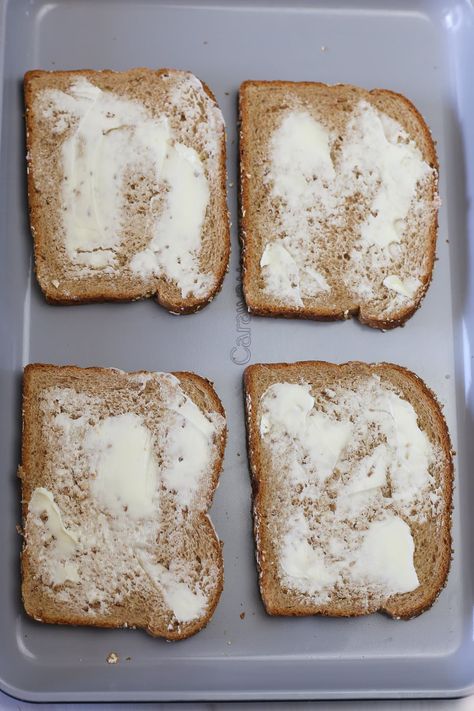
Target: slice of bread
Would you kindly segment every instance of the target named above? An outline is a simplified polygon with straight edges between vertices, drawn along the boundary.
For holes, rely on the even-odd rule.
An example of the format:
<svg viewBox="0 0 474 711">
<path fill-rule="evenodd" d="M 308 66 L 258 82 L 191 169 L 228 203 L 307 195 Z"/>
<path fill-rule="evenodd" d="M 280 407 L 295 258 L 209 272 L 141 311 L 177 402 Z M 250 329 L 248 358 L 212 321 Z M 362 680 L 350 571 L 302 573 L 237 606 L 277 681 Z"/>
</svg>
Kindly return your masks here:
<svg viewBox="0 0 474 711">
<path fill-rule="evenodd" d="M 27 366 L 24 373 L 22 462 L 19 470 L 22 486 L 24 547 L 22 553 L 22 597 L 27 614 L 41 622 L 104 627 L 137 627 L 146 629 L 151 635 L 172 639 L 183 639 L 201 630 L 212 616 L 223 588 L 223 565 L 221 545 L 207 514 L 221 470 L 226 439 L 225 412 L 210 382 L 192 373 L 127 373 L 114 369 L 34 364 Z"/>
<path fill-rule="evenodd" d="M 230 248 L 229 222 L 226 199 L 226 155 L 224 119 L 211 90 L 188 71 L 134 69 L 123 72 L 83 70 L 50 72 L 35 70 L 25 74 L 28 189 L 31 227 L 34 240 L 36 275 L 48 302 L 64 304 L 104 301 L 125 301 L 154 296 L 160 304 L 173 313 L 192 313 L 209 303 L 221 287 L 228 264 Z"/>
<path fill-rule="evenodd" d="M 438 203 L 438 165 L 434 143 L 425 121 L 410 101 L 397 93 L 379 89 L 369 91 L 349 85 L 330 86 L 318 83 L 245 81 L 240 88 L 240 209 L 244 293 L 249 310 L 254 314 L 327 320 L 355 317 L 374 328 L 389 329 L 403 324 L 418 308 L 430 282 L 435 258 Z"/>
<path fill-rule="evenodd" d="M 453 474 L 452 453 L 447 427 L 435 396 L 416 375 L 400 366 L 384 363 L 375 366 L 353 361 L 340 366 L 325 362 L 303 362 L 292 364 L 252 365 L 244 372 L 249 456 L 254 492 L 254 527 L 261 594 L 267 612 L 272 615 L 302 615 L 355 616 L 380 611 L 398 619 L 412 618 L 430 607 L 446 582 L 451 556 L 451 517 Z"/>
</svg>

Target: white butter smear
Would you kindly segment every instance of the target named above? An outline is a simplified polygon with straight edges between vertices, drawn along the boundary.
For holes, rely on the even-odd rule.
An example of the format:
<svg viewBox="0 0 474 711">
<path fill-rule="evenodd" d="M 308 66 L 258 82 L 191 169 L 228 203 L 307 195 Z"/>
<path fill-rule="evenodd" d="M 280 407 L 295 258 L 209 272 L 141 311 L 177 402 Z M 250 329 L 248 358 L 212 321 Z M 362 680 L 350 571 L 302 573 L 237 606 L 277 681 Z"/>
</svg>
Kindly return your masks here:
<svg viewBox="0 0 474 711">
<path fill-rule="evenodd" d="M 287 239 L 271 242 L 266 245 L 260 261 L 261 272 L 268 292 L 274 294 L 278 294 L 281 299 L 294 306 L 303 306 L 301 295 L 301 284 L 304 284 L 304 292 L 306 296 L 330 291 L 330 288 L 323 274 L 308 265 L 300 268 L 290 252 L 285 246 Z"/>
<path fill-rule="evenodd" d="M 307 113 L 294 111 L 287 114 L 271 139 L 271 171 L 274 193 L 284 199 L 289 210 L 299 211 L 313 205 L 315 200 L 328 198 L 327 185 L 336 177 L 331 155 L 331 142 L 328 130 Z"/>
<path fill-rule="evenodd" d="M 195 403 L 183 394 L 178 392 L 169 406 L 172 415 L 166 438 L 165 454 L 162 474 L 164 482 L 168 489 L 176 493 L 177 500 L 181 506 L 186 507 L 190 506 L 197 490 L 202 472 L 209 471 L 212 466 L 212 461 L 213 440 L 216 434 L 224 426 L 223 419 L 219 414 L 214 413 L 206 417 Z"/>
<path fill-rule="evenodd" d="M 303 302 L 301 298 L 299 269 L 295 260 L 291 255 L 282 242 L 271 242 L 266 245 L 260 261 L 261 272 L 264 279 L 267 291 L 273 294 L 278 294 L 280 298 L 286 300 L 292 305 L 303 306 Z"/>
<path fill-rule="evenodd" d="M 145 552 L 140 551 L 136 554 L 140 564 L 152 583 L 160 592 L 163 596 L 167 606 L 172 610 L 178 622 L 189 622 L 199 617 L 204 614 L 206 608 L 207 600 L 206 596 L 199 590 L 195 592 L 190 589 L 189 585 L 177 579 L 175 575 L 159 563 L 154 563 L 147 558 Z"/>
<path fill-rule="evenodd" d="M 359 101 L 350 118 L 334 161 L 331 153 L 337 136 L 331 133 L 305 110 L 295 110 L 287 113 L 272 135 L 269 144 L 270 163 L 267 177 L 272 201 L 279 209 L 278 237 L 264 245 L 260 266 L 267 293 L 295 307 L 302 307 L 304 297 L 323 296 L 331 290 L 324 274 L 318 268 L 318 260 L 317 241 L 324 233 L 343 229 L 346 201 L 362 190 L 371 200 L 368 217 L 359 228 L 358 248 L 351 251 L 351 262 L 345 263 L 346 284 L 358 297 L 372 297 L 372 286 L 352 273 L 368 252 L 374 270 L 389 263 L 393 256 L 401 253 L 397 245 L 403 242 L 407 218 L 419 185 L 433 173 L 433 169 L 425 162 L 419 149 L 400 125 L 366 101 Z M 393 281 L 386 286 L 398 295 L 413 299 L 421 284 L 415 274 L 395 286 Z M 375 247 L 378 251 L 376 258 L 371 250 Z"/>
<path fill-rule="evenodd" d="M 212 288 L 215 280 L 213 274 L 202 274 L 199 265 L 198 254 L 201 243 L 201 234 L 210 194 L 204 167 L 196 151 L 177 142 L 174 147 L 168 146 L 160 177 L 168 187 L 166 206 L 155 225 L 153 238 L 146 249 L 134 255 L 130 263 L 131 270 L 145 278 L 151 274 L 159 275 L 163 273 L 174 279 L 180 286 L 183 298 L 191 294 L 198 296 L 203 295 Z"/>
<path fill-rule="evenodd" d="M 154 451 L 154 439 L 151 432 L 143 423 L 142 418 L 131 412 L 120 415 L 108 417 L 86 432 L 84 443 L 91 467 L 95 476 L 91 483 L 91 493 L 104 508 L 113 515 L 121 515 L 124 510 L 130 518 L 140 519 L 152 517 L 156 511 L 155 495 L 159 474 L 158 465 Z"/>
<path fill-rule="evenodd" d="M 80 581 L 76 564 L 68 559 L 72 557 L 78 548 L 78 541 L 76 535 L 71 531 L 65 528 L 59 507 L 50 491 L 43 487 L 37 487 L 33 492 L 28 505 L 28 515 L 39 518 L 46 530 L 44 536 L 51 539 L 50 544 L 47 551 L 43 551 L 43 557 L 51 582 L 56 585 L 69 581 L 76 583 Z"/>
<path fill-rule="evenodd" d="M 397 275 L 389 275 L 383 280 L 383 284 L 386 288 L 396 292 L 409 299 L 413 298 L 415 294 L 422 284 L 419 279 L 411 278 L 403 280 Z"/>
<path fill-rule="evenodd" d="M 414 542 L 409 526 L 400 517 L 388 516 L 384 519 L 372 522 L 363 537 L 363 541 L 354 563 L 353 576 L 362 582 L 366 579 L 368 587 L 376 583 L 388 591 L 393 591 L 397 593 L 405 593 L 415 590 L 419 585 L 419 581 L 413 561 L 414 553 Z"/>
<path fill-rule="evenodd" d="M 152 174 L 157 192 L 164 193 L 164 208 L 157 216 L 149 209 L 151 239 L 147 248 L 132 257 L 129 267 L 134 274 L 145 279 L 152 275 L 165 276 L 176 282 L 183 296 L 205 294 L 213 284 L 213 275 L 202 273 L 199 262 L 203 226 L 209 199 L 209 187 L 204 166 L 198 154 L 194 149 L 175 140 L 166 115 L 154 117 L 139 103 L 100 89 L 84 77 L 78 77 L 65 92 L 57 90 L 45 90 L 41 98 L 49 104 L 42 112 L 47 119 L 54 119 L 53 132 L 60 134 L 68 132 L 61 148 L 64 176 L 61 184 L 65 245 L 69 260 L 88 270 L 100 269 L 112 274 L 118 266 L 117 256 L 124 239 L 124 218 L 126 207 L 126 177 Z"/>
<path fill-rule="evenodd" d="M 146 416 L 131 411 L 101 418 L 102 399 L 68 388 L 51 388 L 40 402 L 44 420 L 50 428 L 46 441 L 52 443 L 48 455 L 58 491 L 68 489 L 59 509 L 52 492 L 42 488 L 36 489 L 30 500 L 25 526 L 27 546 L 31 546 L 31 556 L 37 556 L 37 572 L 45 581 L 60 585 L 66 581 L 77 583 L 74 587 L 69 584 L 57 592 L 59 600 L 85 608 L 91 616 L 106 611 L 109 605 L 119 603 L 138 590 L 149 592 L 150 580 L 170 611 L 170 624 L 188 622 L 204 614 L 208 604 L 207 590 L 214 589 L 213 577 L 218 575 L 217 569 L 210 564 L 207 579 L 195 583 L 195 567 L 178 551 L 167 568 L 156 558 L 161 537 L 177 533 L 186 520 L 186 509 L 200 511 L 207 506 L 206 487 L 211 486 L 209 475 L 215 466 L 219 437 L 225 428 L 225 418 L 218 412 L 203 413 L 182 388 L 179 380 L 171 374 L 153 373 L 128 376 L 135 381 L 138 403 L 147 385 L 151 384 L 159 390 L 159 417 L 154 417 L 153 430 L 148 426 Z"/>
<path fill-rule="evenodd" d="M 378 375 L 372 375 L 351 389 L 335 386 L 316 399 L 307 383 L 280 382 L 269 386 L 261 398 L 260 434 L 272 460 L 271 485 L 286 493 L 288 510 L 280 541 L 280 569 L 283 582 L 293 588 L 311 595 L 320 603 L 327 601 L 334 585 L 369 591 L 382 596 L 414 590 L 419 584 L 413 561 L 414 543 L 407 521 L 420 522 L 434 511 L 440 500 L 430 469 L 435 462 L 437 454 L 426 433 L 421 429 L 413 406 L 382 381 Z M 319 511 L 316 517 L 304 512 L 315 505 Z"/>
<path fill-rule="evenodd" d="M 296 511 L 288 521 L 288 530 L 282 541 L 280 565 L 287 579 L 296 587 L 305 592 L 314 592 L 331 587 L 336 583 L 338 576 L 338 566 L 331 565 L 326 563 L 326 557 L 322 548 L 311 545 L 308 540 L 311 534 L 308 523 L 302 511 Z"/>
<path fill-rule="evenodd" d="M 262 401 L 263 413 L 261 419 L 260 430 L 263 435 L 271 433 L 283 442 L 291 438 L 301 446 L 307 469 L 322 482 L 331 474 L 352 434 L 352 426 L 350 422 L 341 422 L 314 409 L 314 399 L 311 395 L 309 386 L 286 383 L 278 383 L 271 386 L 266 392 Z"/>
<path fill-rule="evenodd" d="M 374 195 L 369 216 L 362 225 L 361 238 L 363 242 L 384 247 L 401 241 L 402 234 L 406 226 L 404 222 L 416 193 L 417 184 L 433 172 L 430 166 L 424 161 L 421 153 L 413 140 L 409 140 L 408 135 L 398 123 L 365 101 L 358 103 L 357 111 L 351 118 L 347 127 L 341 154 L 341 172 L 351 178 L 357 170 Z"/>
</svg>

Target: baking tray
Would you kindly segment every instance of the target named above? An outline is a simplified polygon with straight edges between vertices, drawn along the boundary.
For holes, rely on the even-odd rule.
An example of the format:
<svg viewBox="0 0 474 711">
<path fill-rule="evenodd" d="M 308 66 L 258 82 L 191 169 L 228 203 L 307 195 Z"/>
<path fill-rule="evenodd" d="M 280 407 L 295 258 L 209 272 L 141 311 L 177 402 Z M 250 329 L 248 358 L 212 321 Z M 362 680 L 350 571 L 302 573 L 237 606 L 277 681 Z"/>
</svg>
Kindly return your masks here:
<svg viewBox="0 0 474 711">
<path fill-rule="evenodd" d="M 161 2 L 0 0 L 0 41 L 3 87 L 0 177 L 0 370 L 2 391 L 0 417 L 0 687 L 9 694 L 29 700 L 70 701 L 261 699 L 452 696 L 469 693 L 474 687 L 473 600 L 473 401 L 471 385 L 473 239 L 474 157 L 474 13 L 469 1 L 340 0 L 336 2 Z M 230 433 L 223 474 L 211 515 L 224 544 L 225 589 L 214 617 L 206 629 L 187 641 L 170 644 L 139 631 L 109 631 L 40 625 L 26 618 L 20 603 L 18 555 L 19 489 L 15 474 L 19 456 L 21 368 L 30 361 L 157 370 L 192 369 L 213 380 L 226 408 Z M 396 622 L 378 614 L 360 619 L 282 619 L 266 617 L 258 593 L 251 531 L 249 478 L 246 460 L 241 380 L 246 363 L 300 359 L 394 361 L 413 369 L 440 395 L 457 452 L 454 521 L 454 559 L 447 587 L 432 609 L 411 622 Z M 231 265 L 221 294 L 202 313 L 177 319 L 151 302 L 60 307 L 47 306 L 32 275 L 31 246 L 27 217 L 21 80 L 25 69 L 106 68 L 125 69 L 135 66 L 188 68 L 210 84 L 223 110 L 228 128 L 229 203 L 233 224 Z M 408 95 L 424 114 L 439 145 L 442 201 L 437 261 L 433 283 L 422 308 L 404 328 L 381 334 L 353 322 L 325 324 L 248 317 L 240 293 L 236 208 L 237 188 L 236 96 L 240 81 L 250 78 L 350 82 L 370 88 L 383 86 Z M 121 657 L 116 666 L 105 663 L 111 650 Z"/>
</svg>

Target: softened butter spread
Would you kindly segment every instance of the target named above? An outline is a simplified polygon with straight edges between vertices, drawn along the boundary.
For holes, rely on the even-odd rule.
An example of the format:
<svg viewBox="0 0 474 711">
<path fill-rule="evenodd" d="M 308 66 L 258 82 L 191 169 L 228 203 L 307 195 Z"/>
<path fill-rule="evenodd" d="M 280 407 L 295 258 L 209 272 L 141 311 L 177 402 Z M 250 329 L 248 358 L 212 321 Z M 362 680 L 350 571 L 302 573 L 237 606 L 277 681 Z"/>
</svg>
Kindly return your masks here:
<svg viewBox="0 0 474 711">
<path fill-rule="evenodd" d="M 301 270 L 299 269 L 296 261 L 292 256 L 289 250 L 285 248 L 286 239 L 279 241 L 269 242 L 265 247 L 260 263 L 262 273 L 268 292 L 288 301 L 291 305 L 302 306 L 300 277 L 302 276 L 306 284 L 305 295 L 331 291 L 323 274 L 308 265 Z"/>
<path fill-rule="evenodd" d="M 216 431 L 215 421 L 209 420 L 192 400 L 181 394 L 170 405 L 170 415 L 172 422 L 166 437 L 166 455 L 162 472 L 163 479 L 167 487 L 176 493 L 177 500 L 183 506 L 189 506 L 199 482 L 200 473 L 209 469 L 211 465 L 212 442 Z"/>
<path fill-rule="evenodd" d="M 303 302 L 301 298 L 299 269 L 295 260 L 290 253 L 285 247 L 283 241 L 279 242 L 271 242 L 266 245 L 260 261 L 261 272 L 264 279 L 267 291 L 284 299 L 297 306 L 302 306 Z"/>
<path fill-rule="evenodd" d="M 288 586 L 311 595 L 319 602 L 325 602 L 335 584 L 381 596 L 414 590 L 419 584 L 413 560 L 414 544 L 409 523 L 423 521 L 432 514 L 440 500 L 430 469 L 436 461 L 436 451 L 425 431 L 421 429 L 413 406 L 377 375 L 371 375 L 350 387 L 334 385 L 331 389 L 313 390 L 308 383 L 277 382 L 268 387 L 261 399 L 259 424 L 263 447 L 268 451 L 272 464 L 270 485 L 282 493 L 281 507 L 286 511 L 278 543 L 280 576 Z"/>
<path fill-rule="evenodd" d="M 412 591 L 418 587 L 419 581 L 413 562 L 414 550 L 414 544 L 410 529 L 406 522 L 399 517 L 388 515 L 385 519 L 372 522 L 365 534 L 354 565 L 354 574 L 362 580 L 366 580 L 369 586 L 374 580 L 384 588 L 401 593 Z"/>
<path fill-rule="evenodd" d="M 154 496 L 158 477 L 158 466 L 154 452 L 154 440 L 151 432 L 143 423 L 142 418 L 132 412 L 108 417 L 87 432 L 84 443 L 94 477 L 91 483 L 91 493 L 108 512 L 120 516 L 124 510 L 131 517 L 137 519 L 152 516 L 155 510 Z"/>
<path fill-rule="evenodd" d="M 325 197 L 326 188 L 323 181 L 332 181 L 335 177 L 335 171 L 331 156 L 331 145 L 329 132 L 323 125 L 313 119 L 307 112 L 295 111 L 287 114 L 271 138 L 271 155 L 273 186 L 275 193 L 284 198 L 290 209 L 299 210 L 317 197 Z M 315 174 L 318 179 L 314 180 Z"/>
<path fill-rule="evenodd" d="M 383 247 L 399 242 L 405 227 L 404 222 L 416 193 L 417 183 L 431 173 L 431 167 L 424 161 L 420 151 L 414 142 L 410 140 L 400 124 L 365 101 L 360 101 L 355 114 L 351 117 L 347 131 L 347 138 L 343 146 L 341 166 L 342 172 L 348 175 L 353 174 L 355 168 L 361 171 L 374 192 L 370 214 L 361 227 L 361 238 L 365 242 Z"/>
<path fill-rule="evenodd" d="M 153 117 L 142 104 L 100 89 L 84 77 L 78 77 L 66 91 L 48 90 L 43 92 L 48 103 L 44 116 L 55 120 L 53 131 L 59 134 L 67 132 L 61 146 L 63 173 L 61 202 L 65 244 L 69 260 L 87 270 L 98 269 L 111 273 L 118 267 L 117 255 L 124 238 L 127 183 L 131 176 L 144 176 L 153 182 L 157 194 L 164 195 L 162 210 L 153 210 L 153 199 L 149 207 L 149 245 L 131 258 L 129 266 L 134 275 L 145 279 L 152 275 L 164 275 L 176 282 L 184 298 L 190 294 L 200 295 L 208 290 L 213 281 L 212 275 L 202 273 L 199 263 L 202 229 L 209 200 L 209 187 L 204 166 L 196 150 L 175 140 L 167 115 Z"/>
<path fill-rule="evenodd" d="M 267 390 L 264 397 L 264 407 L 260 425 L 261 433 L 265 435 L 273 431 L 283 435 L 287 433 L 298 441 L 306 455 L 307 461 L 317 474 L 319 480 L 324 481 L 332 472 L 339 458 L 341 453 L 351 436 L 352 426 L 349 421 L 341 422 L 329 417 L 325 414 L 314 409 L 314 399 L 309 392 L 309 388 L 298 384 L 282 383 L 277 383 Z"/>
<path fill-rule="evenodd" d="M 266 293 L 294 307 L 302 307 L 305 298 L 330 294 L 331 288 L 324 271 L 327 258 L 318 251 L 318 240 L 325 234 L 330 241 L 332 235 L 346 229 L 346 210 L 352 199 L 358 205 L 361 195 L 366 202 L 367 217 L 355 227 L 355 242 L 348 247 L 344 269 L 344 283 L 356 297 L 371 298 L 373 286 L 361 276 L 360 266 L 366 258 L 373 270 L 387 266 L 402 253 L 399 248 L 407 228 L 407 217 L 415 202 L 419 186 L 434 173 L 423 157 L 420 150 L 401 125 L 366 101 L 361 100 L 354 108 L 341 135 L 336 131 L 331 132 L 303 107 L 287 112 L 270 137 L 268 146 L 269 160 L 264 179 L 268 185 L 273 210 L 278 210 L 277 234 L 264 244 L 260 265 Z M 391 276 L 385 286 L 393 291 L 393 298 L 405 297 L 413 299 L 421 284 L 415 273 L 396 283 Z"/>
<path fill-rule="evenodd" d="M 383 283 L 386 288 L 396 292 L 407 298 L 411 299 L 422 284 L 418 279 L 412 278 L 402 280 L 398 275 L 389 275 L 384 279 Z"/>
<path fill-rule="evenodd" d="M 181 581 L 169 570 L 159 563 L 154 563 L 147 559 L 145 551 L 139 551 L 137 555 L 140 564 L 152 583 L 163 595 L 165 601 L 168 606 L 173 612 L 178 622 L 189 622 L 203 614 L 205 610 L 207 602 L 206 596 L 199 590 L 193 592 L 187 584 Z"/>
<path fill-rule="evenodd" d="M 225 428 L 225 420 L 217 410 L 203 413 L 173 375 L 164 373 L 140 373 L 128 376 L 134 387 L 134 400 L 139 410 L 104 416 L 103 397 L 66 387 L 53 387 L 44 392 L 40 404 L 44 419 L 45 437 L 49 444 L 47 464 L 54 476 L 54 494 L 41 486 L 32 493 L 25 524 L 25 537 L 30 557 L 34 558 L 35 573 L 44 583 L 63 586 L 54 593 L 62 603 L 81 606 L 93 618 L 138 592 L 149 595 L 151 583 L 169 609 L 171 628 L 200 616 L 207 609 L 209 593 L 217 580 L 218 569 L 210 563 L 206 578 L 200 578 L 192 557 L 189 561 L 184 550 L 173 548 L 170 559 L 167 548 L 159 546 L 161 539 L 193 535 L 189 512 L 207 510 L 210 473 L 215 466 L 220 436 Z M 142 403 L 142 393 L 148 388 L 157 389 L 156 411 L 149 413 Z"/>
<path fill-rule="evenodd" d="M 47 489 L 43 487 L 37 487 L 33 492 L 28 507 L 29 515 L 40 518 L 46 530 L 44 538 L 51 539 L 48 549 L 44 551 L 48 571 L 53 584 L 61 584 L 68 580 L 75 583 L 79 581 L 77 567 L 73 561 L 69 560 L 74 554 L 78 547 L 78 541 L 76 535 L 64 526 L 60 509 L 54 498 L 53 494 Z"/>
<path fill-rule="evenodd" d="M 318 203 L 335 203 L 329 187 L 336 174 L 331 157 L 330 135 L 326 128 L 316 121 L 305 111 L 289 112 L 272 136 L 270 142 L 270 172 L 267 179 L 271 184 L 272 196 L 283 202 L 282 227 L 286 236 L 265 246 L 260 263 L 267 292 L 294 306 L 303 306 L 302 296 L 309 296 L 330 290 L 324 275 L 308 262 L 307 248 L 308 240 L 307 212 Z"/>
</svg>

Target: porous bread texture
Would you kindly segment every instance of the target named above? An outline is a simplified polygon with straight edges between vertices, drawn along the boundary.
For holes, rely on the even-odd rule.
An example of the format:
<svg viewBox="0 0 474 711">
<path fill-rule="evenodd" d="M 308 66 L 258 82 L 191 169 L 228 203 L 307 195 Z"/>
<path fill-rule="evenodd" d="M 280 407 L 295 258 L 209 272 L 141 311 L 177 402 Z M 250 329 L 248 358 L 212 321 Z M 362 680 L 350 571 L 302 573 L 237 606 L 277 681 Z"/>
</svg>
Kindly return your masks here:
<svg viewBox="0 0 474 711">
<path fill-rule="evenodd" d="M 24 540 L 21 562 L 23 601 L 27 614 L 42 622 L 105 627 L 139 627 L 154 635 L 171 640 L 189 637 L 204 627 L 213 614 L 223 588 L 223 562 L 220 543 L 207 512 L 211 504 L 222 466 L 226 437 L 225 412 L 210 382 L 192 373 L 127 373 L 114 369 L 34 364 L 26 367 L 24 375 L 22 462 L 18 472 L 21 479 Z M 89 444 L 100 426 L 121 415 L 136 417 L 152 439 L 152 454 L 158 474 L 151 484 L 153 492 L 144 510 L 115 510 L 94 493 L 99 471 Z M 176 457 L 171 443 L 173 435 L 186 426 L 195 435 L 192 421 L 179 414 L 181 405 L 186 402 L 195 404 L 209 425 L 207 470 L 195 472 L 194 487 L 184 491 L 165 473 Z M 47 511 L 31 510 L 32 499 L 45 490 L 50 493 L 59 509 L 63 528 L 76 544 L 68 547 L 64 569 L 74 571 L 62 584 L 56 584 L 51 564 L 58 559 L 59 537 L 51 535 Z M 175 610 L 167 594 L 176 595 L 186 608 Z M 134 488 L 140 483 L 134 478 Z"/>
<path fill-rule="evenodd" d="M 382 89 L 368 90 L 345 84 L 331 86 L 319 83 L 274 81 L 245 81 L 240 88 L 240 229 L 242 249 L 243 289 L 249 311 L 255 314 L 325 320 L 346 319 L 356 315 L 361 322 L 375 328 L 389 329 L 403 324 L 418 308 L 431 280 L 435 257 L 438 204 L 438 163 L 434 143 L 427 125 L 413 104 L 402 95 Z M 388 148 L 400 144 L 425 161 L 425 172 L 419 180 L 399 238 L 388 246 L 364 243 L 360 234 L 364 224 L 377 216 L 376 202 L 381 183 L 378 168 L 359 167 L 352 151 L 357 144 L 363 128 L 363 117 L 372 111 L 381 120 Z M 310 117 L 329 133 L 329 159 L 336 178 L 323 174 L 302 177 L 306 180 L 305 195 L 296 208 L 291 207 L 276 187 L 272 169 L 272 142 L 288 117 L 295 112 Z M 297 265 L 302 286 L 306 280 L 309 289 L 302 290 L 301 301 L 292 300 L 269 290 L 260 264 L 266 247 L 269 243 L 286 244 L 290 253 L 298 249 L 302 256 Z M 389 288 L 383 281 L 395 275 L 410 286 L 410 296 Z"/>
<path fill-rule="evenodd" d="M 228 264 L 230 249 L 229 219 L 226 200 L 226 153 L 224 120 L 210 88 L 189 72 L 167 69 L 155 70 L 140 68 L 122 72 L 85 70 L 52 72 L 35 70 L 26 73 L 24 83 L 26 114 L 28 193 L 31 227 L 34 243 L 36 276 L 46 298 L 50 303 L 67 304 L 106 301 L 128 301 L 154 296 L 162 306 L 174 313 L 191 313 L 205 306 L 220 290 Z M 202 226 L 199 249 L 190 256 L 197 261 L 202 287 L 194 293 L 183 294 L 176 281 L 163 272 L 141 274 L 130 267 L 135 254 L 147 249 L 152 239 L 154 225 L 165 212 L 168 183 L 154 174 L 152 159 L 128 167 L 123 179 L 123 204 L 115 218 L 119 226 L 109 225 L 105 229 L 117 229 L 118 239 L 113 246 L 114 266 L 106 268 L 74 263 L 65 246 L 64 208 L 62 190 L 64 179 L 62 148 L 77 128 L 80 118 L 59 105 L 77 81 L 86 81 L 113 97 L 134 103 L 135 110 L 151 121 L 160 122 L 165 117 L 171 132 L 171 140 L 196 151 L 202 163 L 209 189 L 209 198 Z"/>
<path fill-rule="evenodd" d="M 289 364 L 261 364 L 249 366 L 244 374 L 249 459 L 252 478 L 254 529 L 260 588 L 266 611 L 272 615 L 300 615 L 355 616 L 381 611 L 397 619 L 414 617 L 431 606 L 445 584 L 451 560 L 451 518 L 453 475 L 452 451 L 448 430 L 435 396 L 415 374 L 399 366 L 385 363 L 373 365 L 357 362 L 337 365 L 325 362 L 312 361 Z M 304 385 L 315 401 L 311 414 L 321 413 L 338 426 L 350 425 L 349 437 L 325 478 L 320 471 L 312 469 L 310 452 L 298 446 L 298 436 L 275 431 L 264 435 L 261 430 L 265 399 L 277 382 Z M 351 573 L 352 565 L 357 569 L 360 546 L 372 523 L 394 518 L 407 524 L 414 542 L 413 563 L 420 586 L 405 593 L 388 594 L 376 581 L 376 575 L 366 584 Z M 421 438 L 428 437 L 431 449 L 424 486 L 411 489 L 411 469 L 397 482 L 395 465 L 397 434 L 381 427 L 380 413 L 374 413 L 385 391 L 399 397 L 414 409 Z M 311 557 L 318 555 L 329 571 L 333 565 L 338 573 L 325 584 L 311 588 L 311 578 L 300 580 L 288 575 L 288 561 L 284 560 L 286 536 L 293 525 L 298 525 Z M 376 450 L 382 444 L 390 450 L 385 472 L 377 471 Z M 293 474 L 294 461 L 302 463 L 304 477 Z M 367 462 L 365 487 L 360 486 L 362 465 Z M 404 453 L 408 456 L 418 456 L 408 440 Z M 369 490 L 371 477 L 380 479 Z M 342 559 L 350 563 L 338 568 Z M 411 429 L 405 436 L 412 437 Z"/>
</svg>

